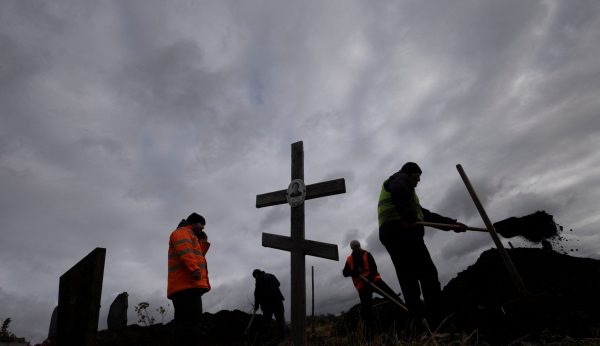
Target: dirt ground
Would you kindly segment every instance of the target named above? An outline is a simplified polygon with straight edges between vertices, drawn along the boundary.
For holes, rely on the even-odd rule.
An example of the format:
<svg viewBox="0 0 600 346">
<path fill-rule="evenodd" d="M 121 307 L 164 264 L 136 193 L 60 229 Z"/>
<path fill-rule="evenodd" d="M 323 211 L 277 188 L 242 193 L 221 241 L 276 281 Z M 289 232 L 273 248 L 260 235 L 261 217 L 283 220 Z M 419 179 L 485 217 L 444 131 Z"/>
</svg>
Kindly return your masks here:
<svg viewBox="0 0 600 346">
<path fill-rule="evenodd" d="M 514 339 L 528 335 L 539 338 L 543 333 L 549 334 L 566 335 L 574 337 L 600 337 L 600 261 L 594 259 L 574 257 L 561 253 L 534 248 L 517 248 L 507 250 L 529 293 L 524 295 L 519 295 L 514 284 L 495 249 L 484 252 L 475 264 L 460 273 L 445 286 L 444 294 L 447 305 L 446 310 L 455 314 L 451 321 L 462 330 L 477 330 L 481 333 L 494 339 Z"/>
<path fill-rule="evenodd" d="M 492 344 L 505 344 L 518 340 L 528 340 L 532 342 L 559 340 L 567 336 L 574 338 L 600 338 L 600 260 L 575 257 L 562 253 L 535 248 L 516 248 L 507 250 L 523 280 L 529 293 L 525 295 L 519 295 L 515 286 L 495 249 L 486 250 L 475 263 L 467 268 L 450 281 L 443 290 L 446 320 L 440 332 L 464 335 L 476 333 L 478 342 Z M 267 331 L 275 331 L 274 320 L 263 336 L 256 336 L 258 322 L 245 334 L 251 315 L 238 310 L 203 314 L 202 327 L 197 331 L 204 345 L 248 345 L 252 344 L 277 345 L 275 335 Z M 132 325 L 119 330 L 98 332 L 92 346 L 145 345 L 177 345 L 175 327 L 171 324 L 163 325 L 159 324 L 147 327 Z M 312 335 L 323 345 L 340 343 L 326 341 L 347 338 L 357 325 L 359 313 L 357 305 L 340 315 L 323 317 L 316 330 L 327 330 L 327 335 Z M 381 299 L 375 299 L 376 313 L 379 319 L 378 332 L 385 334 L 395 333 L 409 335 L 413 326 L 409 325 L 405 315 Z"/>
</svg>

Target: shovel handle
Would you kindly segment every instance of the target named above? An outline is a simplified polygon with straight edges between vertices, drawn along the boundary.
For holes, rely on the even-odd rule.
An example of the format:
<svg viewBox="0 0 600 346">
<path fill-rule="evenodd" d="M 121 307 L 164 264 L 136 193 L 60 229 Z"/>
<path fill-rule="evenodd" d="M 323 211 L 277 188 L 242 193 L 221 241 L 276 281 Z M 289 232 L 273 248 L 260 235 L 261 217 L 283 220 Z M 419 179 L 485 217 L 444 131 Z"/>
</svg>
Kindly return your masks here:
<svg viewBox="0 0 600 346">
<path fill-rule="evenodd" d="M 256 315 L 256 311 L 255 310 L 245 330 L 244 334 L 247 335 L 250 329 L 250 327 Z"/>
<path fill-rule="evenodd" d="M 425 226 L 434 227 L 448 228 L 452 229 L 457 227 L 457 225 L 453 224 L 438 223 L 430 222 L 417 222 L 417 224 Z M 466 226 L 466 229 L 469 230 L 481 232 L 486 232 L 487 234 L 488 230 L 486 228 L 474 227 L 470 226 Z"/>
<path fill-rule="evenodd" d="M 370 285 L 386 298 L 393 302 L 405 311 L 408 312 L 408 308 L 402 304 L 400 302 L 389 295 L 380 288 L 367 279 L 366 277 L 359 273 L 359 277 L 364 281 Z"/>
</svg>

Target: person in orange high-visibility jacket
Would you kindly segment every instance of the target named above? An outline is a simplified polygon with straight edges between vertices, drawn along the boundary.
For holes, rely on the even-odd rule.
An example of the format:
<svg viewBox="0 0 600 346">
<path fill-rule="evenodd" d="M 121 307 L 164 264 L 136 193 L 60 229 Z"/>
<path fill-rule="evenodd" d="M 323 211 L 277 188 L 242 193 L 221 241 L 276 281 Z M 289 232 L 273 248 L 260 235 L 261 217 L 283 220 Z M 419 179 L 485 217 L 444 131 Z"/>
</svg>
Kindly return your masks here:
<svg viewBox="0 0 600 346">
<path fill-rule="evenodd" d="M 373 335 L 372 298 L 374 292 L 382 295 L 373 288 L 371 284 L 375 285 L 391 297 L 399 302 L 403 302 L 398 296 L 382 279 L 378 272 L 376 263 L 372 255 L 368 252 L 362 249 L 358 240 L 352 240 L 350 244 L 352 251 L 351 255 L 348 256 L 342 273 L 344 277 L 351 277 L 354 285 L 358 292 L 361 304 L 361 315 L 366 328 L 367 334 L 370 339 Z M 366 282 L 360 277 L 361 275 L 370 282 Z"/>
<path fill-rule="evenodd" d="M 200 321 L 202 313 L 202 295 L 211 289 L 205 256 L 210 246 L 204 228 L 206 222 L 203 216 L 193 212 L 186 220 L 182 220 L 176 229 L 170 234 L 168 257 L 168 278 L 167 297 L 173 302 L 174 310 L 174 323 L 182 328 L 182 334 L 188 334 L 197 326 Z"/>
</svg>

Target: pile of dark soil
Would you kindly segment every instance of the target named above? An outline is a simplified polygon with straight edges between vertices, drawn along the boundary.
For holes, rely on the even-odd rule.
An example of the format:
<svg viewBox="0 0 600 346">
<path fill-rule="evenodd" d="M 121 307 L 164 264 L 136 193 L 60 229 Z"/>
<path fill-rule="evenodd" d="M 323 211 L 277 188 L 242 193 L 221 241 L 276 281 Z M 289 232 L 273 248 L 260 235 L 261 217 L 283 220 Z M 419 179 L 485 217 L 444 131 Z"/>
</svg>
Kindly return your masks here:
<svg viewBox="0 0 600 346">
<path fill-rule="evenodd" d="M 507 250 L 530 294 L 520 297 L 497 251 L 493 249 L 484 252 L 475 263 L 449 282 L 443 291 L 446 304 L 446 311 L 455 313 L 450 322 L 462 331 L 478 330 L 480 335 L 501 341 L 510 341 L 526 336 L 538 340 L 544 334 L 568 335 L 574 337 L 600 337 L 600 260 L 574 257 L 552 251 L 530 248 L 517 248 Z"/>
</svg>

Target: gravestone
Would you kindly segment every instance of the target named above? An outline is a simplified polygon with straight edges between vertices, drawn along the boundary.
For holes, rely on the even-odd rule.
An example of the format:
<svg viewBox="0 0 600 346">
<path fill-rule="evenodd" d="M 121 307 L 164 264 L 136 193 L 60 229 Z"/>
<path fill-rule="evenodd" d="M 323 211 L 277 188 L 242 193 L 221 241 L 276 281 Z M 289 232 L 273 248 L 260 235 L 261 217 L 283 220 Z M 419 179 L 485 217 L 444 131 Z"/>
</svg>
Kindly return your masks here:
<svg viewBox="0 0 600 346">
<path fill-rule="evenodd" d="M 287 203 L 291 206 L 291 236 L 289 237 L 266 233 L 262 233 L 262 244 L 264 246 L 291 252 L 291 309 L 292 341 L 295 346 L 302 346 L 306 344 L 306 290 L 305 255 L 315 256 L 339 261 L 337 245 L 324 243 L 305 239 L 304 200 L 322 197 L 336 194 L 345 193 L 345 182 L 343 178 L 309 185 L 304 185 L 304 162 L 303 141 L 292 143 L 292 152 L 291 181 L 287 189 L 258 195 L 256 199 L 256 207 L 258 208 Z"/>
<path fill-rule="evenodd" d="M 127 326 L 128 295 L 128 292 L 123 292 L 118 295 L 110 306 L 109 311 L 107 318 L 107 326 L 109 330 L 113 330 Z"/>
<path fill-rule="evenodd" d="M 57 344 L 61 346 L 84 346 L 88 345 L 91 337 L 97 332 L 102 286 L 106 248 L 96 248 L 60 277 L 59 287 Z"/>
</svg>

